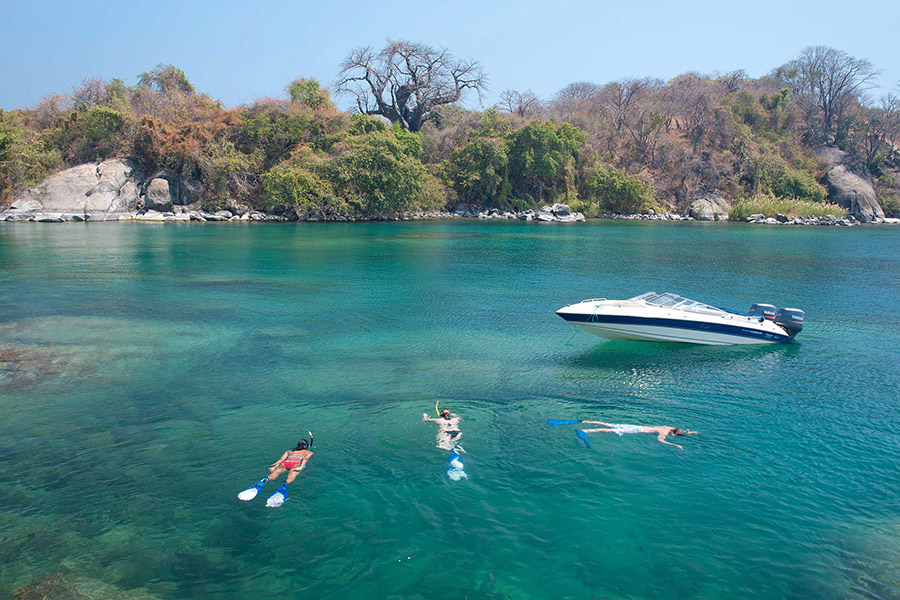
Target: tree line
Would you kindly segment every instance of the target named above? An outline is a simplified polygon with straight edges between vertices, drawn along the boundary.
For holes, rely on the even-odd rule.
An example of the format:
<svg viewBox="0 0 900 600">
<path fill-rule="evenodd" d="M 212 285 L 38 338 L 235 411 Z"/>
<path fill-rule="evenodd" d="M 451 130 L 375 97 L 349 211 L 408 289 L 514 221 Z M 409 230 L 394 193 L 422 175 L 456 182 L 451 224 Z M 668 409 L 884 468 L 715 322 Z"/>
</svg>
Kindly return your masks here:
<svg viewBox="0 0 900 600">
<path fill-rule="evenodd" d="M 640 212 L 650 209 L 685 210 L 698 195 L 716 192 L 734 200 L 763 195 L 823 203 L 827 197 L 817 147 L 834 146 L 846 151 L 858 171 L 872 175 L 886 214 L 900 212 L 900 161 L 896 149 L 900 134 L 900 101 L 894 92 L 874 101 L 865 94 L 879 73 L 870 62 L 826 46 L 807 47 L 798 57 L 754 80 L 741 70 L 713 76 L 687 73 L 665 82 L 652 78 L 631 78 L 602 84 L 575 81 L 545 101 L 529 91 L 505 90 L 498 105 L 477 112 L 460 107 L 461 98 L 486 91 L 487 79 L 480 64 L 422 44 L 390 40 L 382 49 L 358 48 L 349 53 L 332 88 L 355 102 L 351 112 L 338 111 L 328 89 L 315 80 L 300 78 L 285 86 L 285 96 L 231 108 L 197 91 L 180 69 L 166 64 L 139 75 L 133 87 L 120 80 L 87 79 L 69 93 L 48 95 L 35 107 L 0 112 L 0 201 L 8 203 L 15 193 L 68 166 L 115 157 L 131 157 L 146 176 L 165 176 L 183 203 L 201 203 L 207 207 L 244 206 L 297 215 L 353 216 L 459 207 L 522 209 L 562 201 L 587 214 Z"/>
</svg>

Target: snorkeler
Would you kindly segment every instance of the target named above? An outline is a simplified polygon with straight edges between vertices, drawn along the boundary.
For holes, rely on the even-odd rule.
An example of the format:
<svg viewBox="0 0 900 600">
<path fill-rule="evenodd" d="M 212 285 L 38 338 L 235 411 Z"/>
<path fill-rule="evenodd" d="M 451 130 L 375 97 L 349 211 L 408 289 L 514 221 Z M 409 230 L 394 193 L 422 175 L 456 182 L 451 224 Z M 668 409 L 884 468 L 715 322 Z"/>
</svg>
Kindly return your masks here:
<svg viewBox="0 0 900 600">
<path fill-rule="evenodd" d="M 600 421 L 578 421 L 581 423 L 602 425 L 605 428 L 578 430 L 584 433 L 592 433 L 596 432 L 611 433 L 615 433 L 620 436 L 625 434 L 638 433 L 656 434 L 658 442 L 668 445 L 674 446 L 683 450 L 682 446 L 666 441 L 666 437 L 670 435 L 679 436 L 685 436 L 699 433 L 694 431 L 667 426 L 648 426 L 621 424 L 613 424 Z"/>
<path fill-rule="evenodd" d="M 295 447 L 283 453 L 281 457 L 269 467 L 270 474 L 237 495 L 239 499 L 245 501 L 252 500 L 268 482 L 276 480 L 282 473 L 287 472 L 288 474 L 286 479 L 273 495 L 268 498 L 267 507 L 280 507 L 287 498 L 287 485 L 293 482 L 306 466 L 313 453 L 307 449 L 313 445 L 313 434 L 309 432 L 309 440 L 301 439 Z"/>
<path fill-rule="evenodd" d="M 436 418 L 430 418 L 427 413 L 423 413 L 422 422 L 430 421 L 437 424 L 439 428 L 437 436 L 437 446 L 442 449 L 447 450 L 454 450 L 462 434 L 459 428 L 460 416 L 453 414 L 449 409 L 445 408 L 440 411 L 440 417 Z M 463 451 L 461 447 L 458 451 Z"/>
</svg>

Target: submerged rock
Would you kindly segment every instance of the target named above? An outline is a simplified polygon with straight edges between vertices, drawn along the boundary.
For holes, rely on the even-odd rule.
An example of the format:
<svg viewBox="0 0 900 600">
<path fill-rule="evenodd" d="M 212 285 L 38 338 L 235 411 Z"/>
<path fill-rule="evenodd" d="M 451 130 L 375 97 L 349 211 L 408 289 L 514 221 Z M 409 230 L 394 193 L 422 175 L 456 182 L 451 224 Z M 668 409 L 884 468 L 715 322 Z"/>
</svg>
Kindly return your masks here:
<svg viewBox="0 0 900 600">
<path fill-rule="evenodd" d="M 143 589 L 124 590 L 98 580 L 78 575 L 57 573 L 32 582 L 14 591 L 11 600 L 158 600 L 158 596 L 153 595 Z"/>
</svg>

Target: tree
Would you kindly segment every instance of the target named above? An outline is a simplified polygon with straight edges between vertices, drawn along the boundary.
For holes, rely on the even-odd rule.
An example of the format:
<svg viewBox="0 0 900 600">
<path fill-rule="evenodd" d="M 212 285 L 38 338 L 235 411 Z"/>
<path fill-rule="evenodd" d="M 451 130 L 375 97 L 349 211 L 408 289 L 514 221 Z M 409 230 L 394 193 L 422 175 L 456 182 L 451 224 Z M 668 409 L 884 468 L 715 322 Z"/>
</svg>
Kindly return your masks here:
<svg viewBox="0 0 900 600">
<path fill-rule="evenodd" d="M 555 100 L 588 99 L 601 90 L 601 86 L 588 81 L 578 81 L 567 85 L 556 94 Z"/>
<path fill-rule="evenodd" d="M 327 89 L 322 88 L 317 80 L 311 79 L 299 78 L 290 83 L 286 89 L 292 102 L 304 105 L 314 109 L 335 109 L 334 105 L 331 100 Z"/>
<path fill-rule="evenodd" d="M 446 49 L 435 49 L 425 45 L 404 41 L 388 40 L 386 46 L 378 52 L 368 47 L 354 49 L 343 63 L 336 87 L 336 91 L 356 96 L 356 110 L 363 114 L 380 115 L 395 123 L 399 122 L 407 130 L 418 131 L 436 107 L 457 102 L 468 89 L 481 93 L 486 87 L 486 78 L 479 63 L 475 61 L 458 59 Z"/>
<path fill-rule="evenodd" d="M 534 116 L 541 111 L 541 103 L 537 96 L 530 90 L 523 92 L 509 89 L 501 93 L 500 98 L 502 108 L 509 113 L 521 117 L 530 117 Z"/>
<path fill-rule="evenodd" d="M 509 187 L 507 174 L 508 168 L 508 159 L 505 145 L 501 139 L 479 137 L 453 152 L 448 160 L 446 170 L 448 180 L 461 199 L 477 202 L 484 206 L 491 205 L 498 199 L 508 195 Z"/>
<path fill-rule="evenodd" d="M 821 121 L 820 130 L 828 141 L 833 140 L 835 129 L 849 106 L 873 81 L 879 73 L 867 59 L 857 59 L 842 51 L 826 46 L 812 46 L 804 49 L 798 58 L 777 69 L 775 74 L 791 86 L 794 92 L 803 97 L 814 107 Z"/>
<path fill-rule="evenodd" d="M 140 74 L 138 85 L 151 88 L 158 92 L 168 94 L 174 92 L 190 95 L 195 93 L 194 87 L 188 80 L 182 70 L 172 66 L 160 63 L 151 71 Z"/>
<path fill-rule="evenodd" d="M 548 190 L 551 198 L 561 193 L 569 194 L 574 191 L 573 174 L 575 166 L 586 137 L 583 131 L 568 124 L 556 125 L 550 122 L 533 122 L 511 134 L 508 141 L 509 173 L 510 183 L 518 192 L 531 194 L 537 201 L 542 199 Z"/>
</svg>

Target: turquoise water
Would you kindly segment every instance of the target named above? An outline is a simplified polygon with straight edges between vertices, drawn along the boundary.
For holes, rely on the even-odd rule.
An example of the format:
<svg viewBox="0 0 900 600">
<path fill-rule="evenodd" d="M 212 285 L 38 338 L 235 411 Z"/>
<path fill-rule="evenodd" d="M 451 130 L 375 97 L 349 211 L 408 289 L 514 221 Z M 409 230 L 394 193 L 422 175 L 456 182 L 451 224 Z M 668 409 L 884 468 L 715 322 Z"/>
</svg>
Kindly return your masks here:
<svg viewBox="0 0 900 600">
<path fill-rule="evenodd" d="M 900 598 L 900 319 L 900 228 L 765 228 L 723 224 L 599 222 L 578 226 L 456 222 L 337 225 L 7 224 L 0 228 L 0 597 L 53 572 L 75 573 L 161 598 L 693 598 Z M 793 346 L 718 347 L 610 342 L 579 332 L 554 315 L 556 308 L 591 296 L 628 297 L 648 290 L 669 291 L 738 310 L 758 301 L 806 309 L 807 326 Z M 309 428 L 316 434 L 315 455 L 280 510 L 264 508 L 271 485 L 251 504 L 235 498 Z M 591 435 L 592 449 L 581 446 L 571 427 L 550 427 L 545 420 L 575 418 L 688 427 L 701 431 L 676 450 L 645 436 Z M 434 425 L 420 420 L 438 401 L 461 415 L 468 481 L 451 482 L 446 476 L 446 453 L 436 448 Z"/>
</svg>

